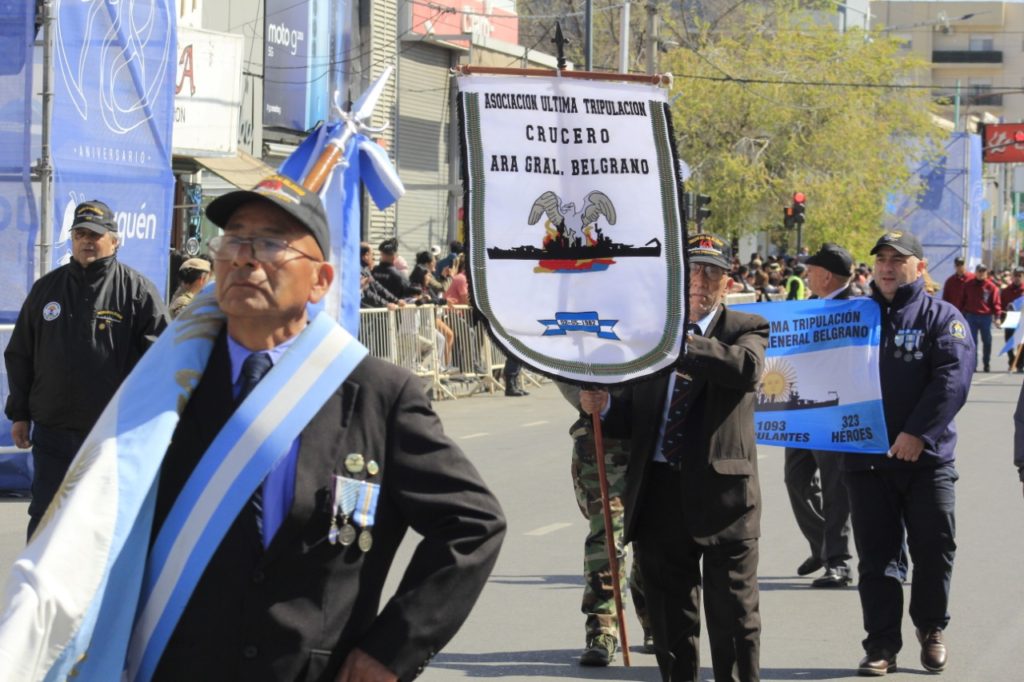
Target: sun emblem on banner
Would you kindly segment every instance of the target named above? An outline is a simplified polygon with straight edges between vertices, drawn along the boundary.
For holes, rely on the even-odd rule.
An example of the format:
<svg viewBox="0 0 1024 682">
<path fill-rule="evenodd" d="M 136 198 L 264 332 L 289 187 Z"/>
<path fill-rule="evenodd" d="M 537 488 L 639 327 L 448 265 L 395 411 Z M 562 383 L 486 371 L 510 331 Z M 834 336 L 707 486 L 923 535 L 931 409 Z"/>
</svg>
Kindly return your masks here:
<svg viewBox="0 0 1024 682">
<path fill-rule="evenodd" d="M 786 361 L 779 359 L 767 360 L 758 390 L 758 403 L 783 403 L 789 400 L 796 384 L 797 375 L 795 369 Z"/>
</svg>

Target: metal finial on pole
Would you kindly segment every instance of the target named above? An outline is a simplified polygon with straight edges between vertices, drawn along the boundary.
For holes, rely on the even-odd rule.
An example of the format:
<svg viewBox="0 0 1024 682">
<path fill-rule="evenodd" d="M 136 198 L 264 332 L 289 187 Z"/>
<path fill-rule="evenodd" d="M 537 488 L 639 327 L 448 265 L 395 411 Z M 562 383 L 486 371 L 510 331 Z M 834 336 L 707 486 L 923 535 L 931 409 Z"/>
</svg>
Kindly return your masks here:
<svg viewBox="0 0 1024 682">
<path fill-rule="evenodd" d="M 560 70 L 564 70 L 567 65 L 564 52 L 564 48 L 568 41 L 565 39 L 559 22 L 556 21 L 556 25 L 555 36 L 552 40 L 556 47 L 557 67 Z"/>
</svg>

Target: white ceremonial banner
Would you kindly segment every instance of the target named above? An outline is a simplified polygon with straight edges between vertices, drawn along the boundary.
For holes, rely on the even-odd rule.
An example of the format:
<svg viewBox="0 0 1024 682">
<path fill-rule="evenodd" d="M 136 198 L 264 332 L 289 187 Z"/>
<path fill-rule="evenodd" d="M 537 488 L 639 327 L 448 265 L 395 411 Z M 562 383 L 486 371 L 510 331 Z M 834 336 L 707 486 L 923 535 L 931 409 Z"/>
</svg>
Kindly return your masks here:
<svg viewBox="0 0 1024 682">
<path fill-rule="evenodd" d="M 542 373 L 578 382 L 610 384 L 636 379 L 673 365 L 678 354 L 686 317 L 685 275 L 680 183 L 666 92 L 657 86 L 558 78 L 488 76 L 459 77 L 471 297 L 501 347 Z"/>
</svg>

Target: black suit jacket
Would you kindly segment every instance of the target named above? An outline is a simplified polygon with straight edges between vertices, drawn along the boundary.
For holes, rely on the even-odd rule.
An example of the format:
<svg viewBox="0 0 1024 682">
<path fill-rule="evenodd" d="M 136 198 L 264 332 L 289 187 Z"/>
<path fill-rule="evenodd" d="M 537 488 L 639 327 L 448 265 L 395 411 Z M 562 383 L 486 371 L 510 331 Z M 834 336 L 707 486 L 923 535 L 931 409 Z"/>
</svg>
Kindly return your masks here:
<svg viewBox="0 0 1024 682">
<path fill-rule="evenodd" d="M 505 526 L 500 507 L 466 457 L 444 433 L 419 381 L 409 372 L 367 356 L 301 433 L 293 505 L 267 550 L 263 552 L 251 505 L 246 505 L 212 557 L 162 657 L 155 679 L 178 682 L 229 681 L 333 680 L 351 649 L 360 647 L 405 680 L 414 678 L 428 661 L 453 636 L 467 616 L 496 561 Z M 177 427 L 162 468 L 154 529 L 158 529 L 195 465 L 233 409 L 228 352 L 223 334 L 216 344 L 208 366 Z M 363 554 L 355 544 L 347 547 L 329 544 L 331 475 L 344 473 L 344 459 L 352 452 L 378 463 L 380 472 L 369 479 L 382 484 L 371 551 Z M 400 541 L 410 526 L 423 536 L 395 595 L 380 609 L 382 587 Z"/>
<path fill-rule="evenodd" d="M 680 495 L 692 538 L 704 544 L 715 544 L 759 537 L 760 504 L 754 424 L 755 392 L 761 377 L 769 330 L 768 322 L 759 316 L 733 311 L 722 305 L 710 325 L 706 336 L 694 336 L 678 366 L 693 378 L 691 390 L 696 392 L 684 422 L 687 444 L 683 453 Z M 604 421 L 610 436 L 631 437 L 631 450 L 625 500 L 625 541 L 634 538 L 639 511 L 663 419 L 668 392 L 668 375 L 662 375 L 627 387 L 612 399 L 612 405 Z"/>
</svg>

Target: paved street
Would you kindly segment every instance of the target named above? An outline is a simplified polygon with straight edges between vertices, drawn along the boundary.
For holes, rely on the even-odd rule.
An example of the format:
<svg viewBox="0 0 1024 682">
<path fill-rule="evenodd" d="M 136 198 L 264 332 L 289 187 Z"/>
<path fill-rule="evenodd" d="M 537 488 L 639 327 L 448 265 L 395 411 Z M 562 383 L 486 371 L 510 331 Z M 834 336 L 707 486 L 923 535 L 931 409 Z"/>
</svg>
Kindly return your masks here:
<svg viewBox="0 0 1024 682">
<path fill-rule="evenodd" d="M 469 679 L 547 680 L 551 679 L 657 680 L 654 657 L 634 651 L 631 670 L 621 667 L 621 655 L 609 669 L 582 669 L 574 662 L 583 644 L 583 619 L 578 610 L 581 592 L 582 541 L 587 528 L 575 504 L 569 476 L 569 426 L 574 414 L 552 385 L 545 385 L 527 398 L 484 397 L 437 403 L 448 433 L 468 452 L 502 502 L 509 520 L 509 532 L 498 566 L 468 623 L 420 679 L 430 682 Z M 958 423 L 960 429 L 958 503 L 958 551 L 949 631 L 950 665 L 942 679 L 960 682 L 1020 679 L 1018 648 L 1024 625 L 1024 581 L 1020 581 L 1020 538 L 1024 536 L 1024 501 L 1011 460 L 1012 415 L 1022 375 L 979 374 Z M 782 482 L 782 449 L 765 447 L 760 451 L 761 483 L 765 498 L 760 570 L 764 629 L 762 639 L 762 680 L 852 680 L 862 637 L 856 588 L 833 591 L 811 590 L 809 580 L 795 577 L 795 568 L 808 554 L 791 514 Z M 25 501 L 0 503 L 0 568 L 5 574 L 24 538 Z M 888 678 L 911 681 L 922 675 L 912 624 L 905 618 L 904 638 L 908 645 L 898 659 L 902 671 Z M 630 636 L 635 645 L 642 638 L 638 623 L 631 618 Z M 706 645 L 704 679 L 712 679 Z M 395 586 L 400 575 L 388 578 Z"/>
</svg>

